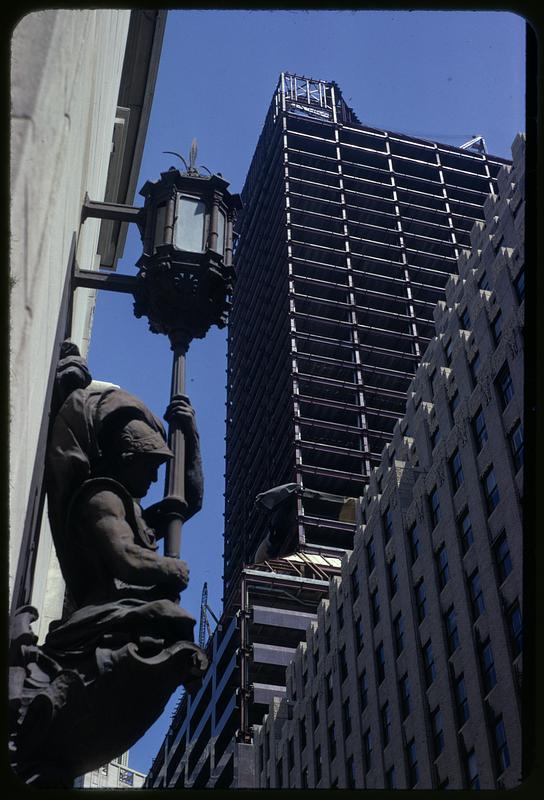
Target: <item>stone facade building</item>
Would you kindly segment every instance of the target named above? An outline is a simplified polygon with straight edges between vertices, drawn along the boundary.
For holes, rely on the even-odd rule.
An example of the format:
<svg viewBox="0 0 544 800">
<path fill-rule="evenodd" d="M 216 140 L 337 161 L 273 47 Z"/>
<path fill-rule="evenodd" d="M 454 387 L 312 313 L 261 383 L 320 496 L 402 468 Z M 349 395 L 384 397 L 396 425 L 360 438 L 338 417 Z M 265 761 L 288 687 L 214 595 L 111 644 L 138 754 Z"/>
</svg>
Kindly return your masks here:
<svg viewBox="0 0 544 800">
<path fill-rule="evenodd" d="M 49 9 L 26 14 L 13 30 L 11 46 L 10 233 L 10 313 L 9 594 L 13 607 L 31 603 L 41 613 L 36 632 L 42 641 L 52 620 L 61 616 L 64 588 L 44 509 L 43 468 L 54 374 L 62 341 L 68 334 L 85 357 L 89 346 L 96 290 L 72 287 L 73 268 L 115 270 L 125 242 L 127 224 L 92 218 L 82 225 L 82 207 L 87 194 L 92 200 L 131 204 L 135 194 L 153 96 L 167 12 L 102 9 Z"/>
<path fill-rule="evenodd" d="M 427 348 L 409 389 L 405 415 L 398 423 L 361 501 L 359 524 L 353 550 L 343 558 L 341 569 L 287 672 L 287 696 L 276 699 L 255 738 L 255 767 L 260 787 L 418 788 L 514 788 L 521 779 L 522 571 L 524 239 L 524 137 L 518 136 L 513 145 L 514 167 L 504 167 L 498 175 L 498 191 L 484 203 L 485 220 L 471 230 L 471 250 L 464 250 L 458 261 L 459 275 L 451 275 L 446 287 L 446 299 L 435 308 L 436 335 Z"/>
</svg>

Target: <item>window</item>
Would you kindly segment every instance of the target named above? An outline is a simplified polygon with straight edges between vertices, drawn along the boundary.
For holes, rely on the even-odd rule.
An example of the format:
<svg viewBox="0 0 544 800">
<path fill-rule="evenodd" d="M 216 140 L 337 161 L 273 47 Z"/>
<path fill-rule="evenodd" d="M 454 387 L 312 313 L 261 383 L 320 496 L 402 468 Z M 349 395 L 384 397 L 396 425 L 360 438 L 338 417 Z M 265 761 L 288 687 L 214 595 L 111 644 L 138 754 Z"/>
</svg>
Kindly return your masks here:
<svg viewBox="0 0 544 800">
<path fill-rule="evenodd" d="M 291 737 L 288 741 L 288 771 L 292 770 L 294 766 L 294 739 Z"/>
<path fill-rule="evenodd" d="M 376 587 L 371 593 L 371 608 L 373 625 L 376 625 L 380 619 L 380 604 L 378 588 Z"/>
<path fill-rule="evenodd" d="M 449 569 L 447 549 L 443 543 L 437 552 L 436 557 L 438 575 L 438 579 L 440 590 L 444 588 L 449 578 Z"/>
<path fill-rule="evenodd" d="M 351 574 L 350 581 L 351 579 L 351 586 L 353 601 L 359 597 L 360 588 L 358 571 L 356 567 Z"/>
<path fill-rule="evenodd" d="M 359 684 L 360 692 L 361 708 L 363 712 L 367 705 L 368 701 L 368 683 L 366 670 L 364 670 L 360 677 Z"/>
<path fill-rule="evenodd" d="M 332 702 L 333 696 L 333 689 L 332 672 L 328 672 L 325 678 L 325 691 L 326 701 L 327 707 Z"/>
<path fill-rule="evenodd" d="M 480 664 L 482 674 L 482 678 L 485 694 L 488 694 L 495 685 L 497 681 L 492 650 L 490 640 L 488 637 L 484 642 L 481 643 L 479 648 Z"/>
<path fill-rule="evenodd" d="M 493 467 L 491 466 L 484 475 L 482 482 L 487 512 L 489 516 L 497 506 L 500 500 L 499 492 Z"/>
<path fill-rule="evenodd" d="M 300 750 L 302 751 L 306 746 L 306 740 L 307 742 L 306 733 L 306 722 L 304 716 L 299 722 L 299 734 Z"/>
<path fill-rule="evenodd" d="M 389 506 L 382 517 L 382 521 L 384 534 L 384 539 L 386 543 L 388 542 L 391 537 L 392 533 L 392 525 L 393 527 L 392 519 L 392 515 Z"/>
<path fill-rule="evenodd" d="M 512 430 L 509 435 L 510 444 L 514 465 L 516 472 L 520 469 L 523 464 L 524 458 L 524 443 L 523 428 L 520 422 L 518 421 Z"/>
<path fill-rule="evenodd" d="M 441 712 L 439 707 L 438 707 L 431 712 L 431 725 L 433 740 L 433 744 L 434 758 L 437 758 L 444 749 L 444 742 L 443 721 Z"/>
<path fill-rule="evenodd" d="M 355 635 L 357 651 L 358 653 L 362 650 L 364 642 L 363 637 L 363 631 L 362 618 L 358 616 L 355 620 Z"/>
<path fill-rule="evenodd" d="M 448 401 L 448 404 L 452 420 L 454 420 L 454 413 L 459 404 L 460 399 L 459 394 L 456 388 Z"/>
<path fill-rule="evenodd" d="M 493 544 L 493 550 L 497 571 L 499 582 L 501 584 L 511 572 L 513 568 L 507 539 L 505 531 L 502 531 Z"/>
<path fill-rule="evenodd" d="M 408 769 L 408 788 L 412 788 L 417 784 L 418 778 L 418 767 L 415 740 L 411 739 L 406 746 L 406 757 Z"/>
<path fill-rule="evenodd" d="M 343 682 L 347 677 L 348 671 L 347 666 L 346 655 L 346 651 L 345 646 L 342 646 L 339 651 L 338 657 L 339 659 L 339 670 L 341 682 Z"/>
<path fill-rule="evenodd" d="M 391 599 L 395 595 L 398 589 L 398 570 L 395 556 L 388 564 L 388 575 L 390 594 Z"/>
<path fill-rule="evenodd" d="M 482 450 L 483 446 L 488 439 L 488 436 L 482 408 L 480 407 L 473 418 L 472 417 L 471 425 L 477 453 L 478 453 Z"/>
<path fill-rule="evenodd" d="M 119 771 L 119 782 L 131 786 L 133 786 L 134 777 L 134 773 L 132 771 L 120 768 Z"/>
<path fill-rule="evenodd" d="M 423 580 L 422 578 L 415 587 L 416 607 L 418 622 L 422 622 L 426 615 L 426 592 Z"/>
<path fill-rule="evenodd" d="M 472 359 L 469 363 L 469 370 L 473 387 L 475 387 L 477 383 L 477 380 L 481 364 L 480 357 L 477 351 Z"/>
<path fill-rule="evenodd" d="M 354 759 L 351 755 L 346 762 L 346 780 L 348 789 L 354 789 L 356 785 L 355 776 Z"/>
<path fill-rule="evenodd" d="M 396 775 L 394 766 L 391 766 L 386 772 L 386 789 L 396 789 L 397 787 Z"/>
<path fill-rule="evenodd" d="M 391 717 L 389 703 L 385 702 L 381 709 L 381 721 L 382 729 L 383 745 L 384 747 L 389 743 L 391 735 Z"/>
<path fill-rule="evenodd" d="M 312 709 L 313 721 L 314 731 L 319 725 L 319 706 L 318 697 L 316 694 L 312 699 Z"/>
<path fill-rule="evenodd" d="M 440 431 L 438 427 L 438 426 L 434 428 L 434 429 L 430 434 L 431 449 L 434 450 L 436 446 L 440 440 Z"/>
<path fill-rule="evenodd" d="M 363 735 L 363 750 L 364 766 L 366 773 L 370 770 L 372 762 L 372 743 L 371 732 L 368 728 Z"/>
<path fill-rule="evenodd" d="M 502 333 L 502 326 L 503 322 L 502 317 L 502 312 L 499 310 L 491 324 L 491 328 L 494 345 L 497 346 L 500 340 Z"/>
<path fill-rule="evenodd" d="M 445 622 L 448 652 L 450 657 L 459 645 L 459 638 L 456 619 L 456 614 L 453 606 L 451 606 L 445 615 Z"/>
<path fill-rule="evenodd" d="M 482 290 L 489 290 L 489 284 L 487 275 L 485 271 L 484 271 L 480 277 L 477 283 L 479 289 Z"/>
<path fill-rule="evenodd" d="M 281 758 L 277 760 L 276 769 L 276 786 L 281 789 L 283 785 L 283 763 Z"/>
<path fill-rule="evenodd" d="M 497 764 L 497 770 L 500 775 L 510 764 L 510 759 L 504 723 L 501 715 L 495 721 L 493 725 L 493 732 L 495 749 L 495 753 Z"/>
<path fill-rule="evenodd" d="M 465 307 L 459 318 L 460 324 L 460 328 L 463 330 L 469 330 L 471 326 L 470 317 L 468 310 L 469 309 Z"/>
<path fill-rule="evenodd" d="M 314 762 L 315 776 L 315 780 L 316 786 L 321 779 L 322 772 L 321 757 L 321 752 L 319 744 L 314 751 Z"/>
<path fill-rule="evenodd" d="M 333 721 L 328 728 L 328 736 L 329 758 L 331 761 L 335 758 L 337 750 L 336 746 L 336 742 L 335 725 Z"/>
<path fill-rule="evenodd" d="M 524 268 L 522 267 L 514 281 L 514 287 L 518 303 L 520 303 L 524 300 L 525 284 L 525 275 Z"/>
<path fill-rule="evenodd" d="M 438 524 L 440 517 L 440 504 L 438 492 L 437 487 L 434 487 L 429 496 L 429 508 L 432 527 L 433 529 Z"/>
<path fill-rule="evenodd" d="M 509 610 L 507 615 L 510 634 L 510 639 L 514 658 L 522 652 L 522 617 L 519 602 L 516 600 Z"/>
<path fill-rule="evenodd" d="M 395 648 L 396 656 L 398 657 L 402 651 L 404 647 L 404 627 L 402 615 L 400 611 L 394 620 L 394 626 Z"/>
<path fill-rule="evenodd" d="M 468 509 L 465 509 L 461 514 L 458 521 L 458 527 L 463 555 L 466 553 L 474 541 L 474 539 L 471 522 Z"/>
<path fill-rule="evenodd" d="M 345 739 L 351 733 L 352 727 L 350 709 L 350 700 L 349 698 L 344 701 L 342 708 L 342 712 L 344 732 Z"/>
<path fill-rule="evenodd" d="M 461 459 L 458 449 L 456 449 L 449 460 L 449 468 L 454 494 L 459 489 L 464 480 Z"/>
<path fill-rule="evenodd" d="M 376 650 L 376 660 L 377 674 L 378 684 L 382 683 L 385 677 L 385 657 L 383 643 L 382 641 L 378 646 Z"/>
<path fill-rule="evenodd" d="M 452 358 L 453 342 L 450 338 L 445 345 L 444 349 L 446 364 L 449 367 L 451 364 Z"/>
<path fill-rule="evenodd" d="M 367 564 L 368 568 L 368 572 L 371 573 L 375 566 L 375 552 L 374 541 L 372 537 L 366 545 Z"/>
<path fill-rule="evenodd" d="M 419 555 L 419 550 L 420 546 L 419 541 L 419 533 L 418 528 L 416 523 L 413 523 L 408 531 L 408 538 L 411 558 L 412 564 L 415 562 Z"/>
<path fill-rule="evenodd" d="M 510 372 L 507 363 L 505 363 L 498 374 L 496 380 L 495 384 L 497 388 L 500 402 L 503 410 L 506 408 L 514 394 L 513 384 Z"/>
<path fill-rule="evenodd" d="M 344 624 L 344 619 L 343 604 L 338 606 L 337 611 L 337 618 L 338 628 L 342 628 Z"/>
<path fill-rule="evenodd" d="M 473 749 L 466 755 L 466 762 L 465 764 L 467 776 L 468 788 L 472 790 L 476 790 L 480 789 L 480 783 L 475 753 Z"/>
<path fill-rule="evenodd" d="M 411 709 L 410 698 L 410 688 L 407 672 L 401 678 L 399 682 L 400 698 L 401 719 L 405 720 L 409 714 Z"/>
<path fill-rule="evenodd" d="M 423 646 L 422 650 L 424 666 L 425 682 L 427 688 L 432 684 L 436 676 L 436 671 L 431 641 L 430 640 Z"/>
<path fill-rule="evenodd" d="M 462 673 L 455 681 L 454 686 L 454 690 L 458 723 L 459 728 L 469 719 L 469 709 L 464 678 L 464 674 Z"/>
<path fill-rule="evenodd" d="M 485 609 L 485 606 L 478 568 L 469 576 L 468 582 L 469 584 L 469 590 L 473 619 L 476 620 Z"/>
</svg>

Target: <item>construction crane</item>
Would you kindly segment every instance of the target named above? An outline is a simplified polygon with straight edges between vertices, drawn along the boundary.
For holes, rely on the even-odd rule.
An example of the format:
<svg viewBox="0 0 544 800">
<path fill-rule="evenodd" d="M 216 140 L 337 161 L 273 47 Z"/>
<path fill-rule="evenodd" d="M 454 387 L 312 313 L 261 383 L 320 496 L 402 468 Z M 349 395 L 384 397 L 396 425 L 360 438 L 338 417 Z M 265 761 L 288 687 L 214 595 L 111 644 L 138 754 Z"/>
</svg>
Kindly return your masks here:
<svg viewBox="0 0 544 800">
<path fill-rule="evenodd" d="M 205 648 L 207 639 L 206 634 L 207 633 L 209 638 L 212 633 L 207 614 L 210 614 L 220 629 L 219 621 L 208 605 L 208 589 L 207 582 L 204 582 L 202 593 L 200 618 L 199 631 L 199 646 L 203 649 Z"/>
</svg>

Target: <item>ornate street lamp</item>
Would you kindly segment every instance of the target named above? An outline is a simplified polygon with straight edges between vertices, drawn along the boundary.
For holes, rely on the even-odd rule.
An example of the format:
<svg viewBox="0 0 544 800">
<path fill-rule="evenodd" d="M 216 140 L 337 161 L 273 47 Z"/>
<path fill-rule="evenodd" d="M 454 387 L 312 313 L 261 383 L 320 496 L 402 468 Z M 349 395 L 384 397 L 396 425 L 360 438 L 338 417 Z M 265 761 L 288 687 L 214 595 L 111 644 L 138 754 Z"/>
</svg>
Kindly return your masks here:
<svg viewBox="0 0 544 800">
<path fill-rule="evenodd" d="M 202 175 L 195 166 L 197 147 L 193 139 L 188 166 L 182 156 L 185 172 L 170 166 L 156 182 L 147 181 L 139 192 L 146 200 L 143 208 L 85 201 L 82 218 L 95 217 L 137 222 L 142 237 L 143 253 L 137 263 L 139 270 L 137 277 L 109 275 L 97 277 L 96 272 L 76 270 L 74 285 L 133 292 L 135 317 L 148 317 L 150 331 L 168 335 L 173 353 L 173 361 L 170 403 L 164 417 L 169 421 L 169 445 L 175 456 L 167 468 L 166 497 L 172 500 L 172 511 L 165 543 L 165 555 L 179 557 L 183 511 L 187 506 L 184 491 L 185 443 L 183 433 L 169 417 L 176 401 L 185 399 L 185 356 L 192 338 L 203 338 L 212 325 L 226 326 L 234 275 L 232 264 L 233 248 L 233 225 L 236 212 L 241 206 L 240 196 L 228 191 L 228 182 L 219 174 Z"/>
</svg>

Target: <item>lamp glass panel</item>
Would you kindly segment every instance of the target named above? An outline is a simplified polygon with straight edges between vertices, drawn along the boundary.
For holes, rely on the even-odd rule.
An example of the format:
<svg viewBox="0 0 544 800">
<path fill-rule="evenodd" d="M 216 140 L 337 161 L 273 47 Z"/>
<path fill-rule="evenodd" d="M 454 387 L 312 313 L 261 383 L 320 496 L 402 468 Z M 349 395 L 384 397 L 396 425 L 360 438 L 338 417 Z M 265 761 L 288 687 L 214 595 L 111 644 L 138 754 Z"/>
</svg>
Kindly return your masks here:
<svg viewBox="0 0 544 800">
<path fill-rule="evenodd" d="M 156 213 L 155 231 L 154 238 L 154 244 L 155 248 L 159 245 L 163 244 L 165 240 L 165 222 L 166 206 L 162 205 L 158 207 Z"/>
<path fill-rule="evenodd" d="M 218 227 L 217 247 L 216 252 L 224 254 L 225 238 L 226 218 L 224 212 L 220 209 L 218 209 L 217 223 Z"/>
<path fill-rule="evenodd" d="M 206 207 L 205 203 L 197 198 L 184 196 L 180 196 L 178 204 L 178 217 L 174 227 L 174 238 L 173 242 L 176 247 L 182 250 L 193 252 L 202 252 L 203 248 L 204 234 L 204 227 L 206 215 Z"/>
</svg>

